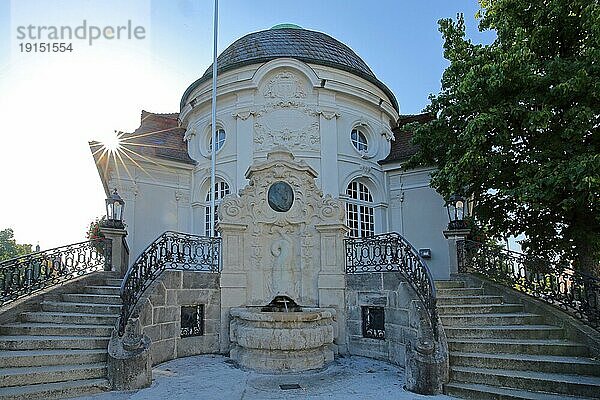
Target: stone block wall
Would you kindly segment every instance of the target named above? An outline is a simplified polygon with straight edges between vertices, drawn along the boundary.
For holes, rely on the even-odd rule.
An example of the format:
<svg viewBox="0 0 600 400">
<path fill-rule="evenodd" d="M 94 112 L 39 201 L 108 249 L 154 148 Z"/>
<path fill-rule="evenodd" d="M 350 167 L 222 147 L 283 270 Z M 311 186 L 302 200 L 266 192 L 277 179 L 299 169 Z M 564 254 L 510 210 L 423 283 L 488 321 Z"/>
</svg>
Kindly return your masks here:
<svg viewBox="0 0 600 400">
<path fill-rule="evenodd" d="M 400 366 L 404 366 L 406 362 L 405 355 L 406 345 L 409 341 L 414 343 L 418 333 L 418 316 L 411 309 L 411 303 L 415 300 L 414 293 L 400 273 L 387 272 L 381 273 L 347 274 L 346 278 L 347 282 L 346 294 L 347 331 L 350 354 L 363 356 L 387 361 Z M 364 306 L 384 307 L 385 329 L 385 340 L 362 337 L 362 310 Z"/>
<path fill-rule="evenodd" d="M 194 355 L 219 352 L 220 304 L 219 274 L 202 272 L 167 270 L 148 288 L 144 296 L 140 301 L 138 306 L 141 331 L 152 340 L 151 348 L 152 366 L 172 359 Z M 203 336 L 181 337 L 181 306 L 202 304 L 204 308 L 204 332 Z"/>
</svg>

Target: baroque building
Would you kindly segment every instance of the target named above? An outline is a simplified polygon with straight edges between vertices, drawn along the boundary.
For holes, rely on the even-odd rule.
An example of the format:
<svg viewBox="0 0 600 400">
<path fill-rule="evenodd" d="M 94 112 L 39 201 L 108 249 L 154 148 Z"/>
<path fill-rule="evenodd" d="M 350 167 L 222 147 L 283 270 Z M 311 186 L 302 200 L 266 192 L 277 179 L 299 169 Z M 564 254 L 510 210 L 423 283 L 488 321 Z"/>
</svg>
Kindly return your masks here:
<svg viewBox="0 0 600 400">
<path fill-rule="evenodd" d="M 412 154 L 410 134 L 401 128 L 405 123 L 427 119 L 428 115 L 402 116 L 395 96 L 352 49 L 326 34 L 285 24 L 244 36 L 225 49 L 218 58 L 216 170 L 216 204 L 228 193 L 236 193 L 248 183 L 245 173 L 254 162 L 265 160 L 268 152 L 277 149 L 287 149 L 299 160 L 303 160 L 317 172 L 317 185 L 323 194 L 344 200 L 346 204 L 346 219 L 350 236 L 361 237 L 392 231 L 400 233 L 419 249 L 430 249 L 429 267 L 436 279 L 448 278 L 448 247 L 442 232 L 447 222 L 443 199 L 429 186 L 430 169 L 403 170 L 402 165 Z M 136 256 L 163 231 L 172 230 L 210 236 L 211 90 L 212 66 L 183 93 L 178 114 L 156 114 L 142 111 L 140 128 L 123 136 L 127 148 L 138 154 L 120 164 L 99 168 L 105 189 L 117 188 L 127 203 L 125 214 L 132 256 Z"/>
<path fill-rule="evenodd" d="M 326 368 L 339 355 L 356 355 L 382 360 L 403 368 L 404 382 L 393 383 L 394 390 L 428 394 L 446 393 L 466 398 L 600 398 L 599 281 L 563 267 L 540 273 L 534 258 L 467 239 L 457 199 L 454 220 L 448 225 L 443 198 L 428 185 L 432 168 L 403 168 L 415 150 L 406 123 L 429 121 L 430 115 L 402 115 L 395 96 L 354 51 L 330 36 L 287 24 L 243 36 L 222 52 L 218 61 L 216 142 L 211 141 L 211 67 L 183 93 L 179 113 L 159 114 L 142 111 L 139 129 L 120 135 L 120 149 L 108 151 L 98 143 L 90 144 L 107 197 L 107 218 L 98 227 L 101 237 L 0 262 L 0 399 L 45 399 L 146 387 L 152 383 L 152 367 L 171 359 L 196 355 L 220 354 L 229 358 L 226 362 L 263 373 L 293 373 Z M 210 211 L 211 151 L 216 150 L 216 215 Z M 214 219 L 218 232 L 210 231 Z"/>
</svg>

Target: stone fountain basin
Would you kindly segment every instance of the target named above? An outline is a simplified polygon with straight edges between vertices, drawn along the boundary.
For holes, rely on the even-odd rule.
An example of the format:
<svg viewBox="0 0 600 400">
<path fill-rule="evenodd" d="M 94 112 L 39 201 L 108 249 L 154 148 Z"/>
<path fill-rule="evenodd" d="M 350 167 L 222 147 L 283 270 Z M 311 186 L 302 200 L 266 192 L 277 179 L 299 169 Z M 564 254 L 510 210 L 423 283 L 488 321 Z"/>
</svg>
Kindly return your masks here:
<svg viewBox="0 0 600 400">
<path fill-rule="evenodd" d="M 232 343 L 231 358 L 237 361 L 241 366 L 263 372 L 296 372 L 324 367 L 325 363 L 333 360 L 333 348 L 335 310 L 324 308 L 305 308 L 300 312 L 272 312 L 260 311 L 260 308 L 245 307 L 231 309 L 230 314 L 232 318 L 230 329 L 230 338 Z"/>
</svg>

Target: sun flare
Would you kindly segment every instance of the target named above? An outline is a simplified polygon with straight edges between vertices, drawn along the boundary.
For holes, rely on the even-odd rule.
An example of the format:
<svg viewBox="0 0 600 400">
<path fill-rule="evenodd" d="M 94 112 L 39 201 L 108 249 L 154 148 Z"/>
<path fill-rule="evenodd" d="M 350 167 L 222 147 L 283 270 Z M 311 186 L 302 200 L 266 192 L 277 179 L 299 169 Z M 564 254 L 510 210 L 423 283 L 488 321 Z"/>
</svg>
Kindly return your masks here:
<svg viewBox="0 0 600 400">
<path fill-rule="evenodd" d="M 108 151 L 113 152 L 118 152 L 121 146 L 121 138 L 122 134 L 119 132 L 115 131 L 113 135 L 109 135 L 101 141 L 103 147 Z"/>
</svg>

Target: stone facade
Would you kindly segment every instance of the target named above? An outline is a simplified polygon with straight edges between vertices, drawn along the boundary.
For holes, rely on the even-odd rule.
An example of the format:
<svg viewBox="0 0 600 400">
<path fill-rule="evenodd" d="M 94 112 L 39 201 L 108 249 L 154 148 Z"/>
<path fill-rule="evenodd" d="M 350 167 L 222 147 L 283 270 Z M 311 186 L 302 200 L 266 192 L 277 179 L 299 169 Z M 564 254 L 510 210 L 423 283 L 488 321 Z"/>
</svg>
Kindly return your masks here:
<svg viewBox="0 0 600 400">
<path fill-rule="evenodd" d="M 152 366 L 176 358 L 194 355 L 219 352 L 220 308 L 219 274 L 200 272 L 167 270 L 147 289 L 145 297 L 138 303 L 139 321 L 142 333 L 148 336 L 152 342 L 151 346 Z M 204 305 L 204 332 L 202 336 L 181 337 L 181 306 Z"/>
<path fill-rule="evenodd" d="M 438 321 L 437 338 L 429 324 L 429 320 L 414 291 L 400 273 L 386 272 L 382 273 L 351 274 L 347 275 L 346 301 L 349 353 L 387 361 L 406 368 L 406 389 L 423 394 L 436 394 L 442 392 L 442 385 L 448 381 L 449 370 L 447 341 L 441 322 Z M 363 307 L 383 307 L 385 319 L 385 339 L 364 338 L 362 330 L 363 319 L 361 311 Z"/>
<path fill-rule="evenodd" d="M 388 361 L 401 366 L 405 365 L 406 342 L 414 341 L 417 336 L 418 317 L 411 313 L 411 304 L 415 299 L 408 284 L 399 273 L 388 272 L 384 273 L 347 274 L 346 302 L 349 351 L 352 354 Z M 371 306 L 384 308 L 385 322 L 385 340 L 362 337 L 362 308 Z"/>
<path fill-rule="evenodd" d="M 283 150 L 270 152 L 266 161 L 255 163 L 246 174 L 250 182 L 238 195 L 226 196 L 219 208 L 219 221 L 218 228 L 223 238 L 223 267 L 221 275 L 222 320 L 221 331 L 221 352 L 229 351 L 229 308 L 244 306 L 265 306 L 277 295 L 285 295 L 304 307 L 330 307 L 338 310 L 335 344 L 345 349 L 344 296 L 345 281 L 344 276 L 344 207 L 342 202 L 329 196 L 323 196 L 315 184 L 316 172 L 303 161 L 296 161 L 291 153 Z M 275 211 L 269 204 L 268 193 L 272 185 L 279 182 L 289 185 L 293 193 L 293 201 L 289 210 L 285 212 Z"/>
</svg>

